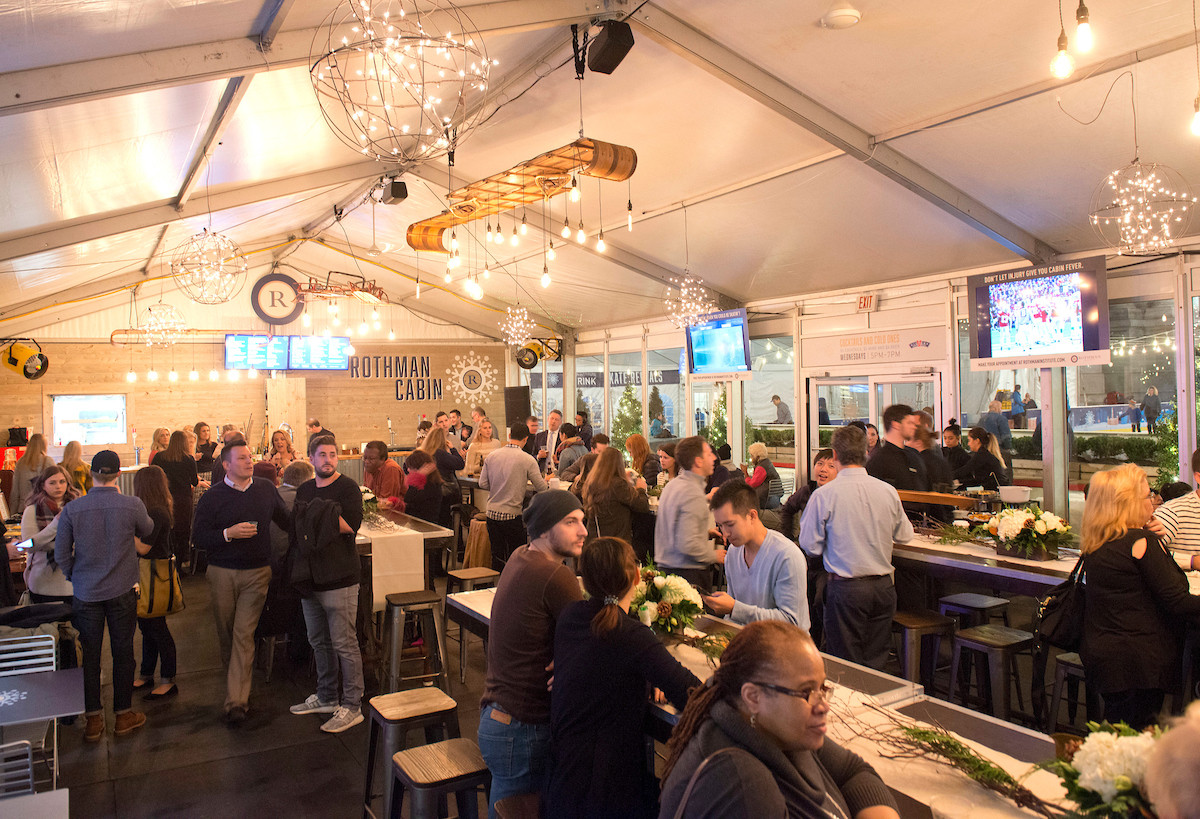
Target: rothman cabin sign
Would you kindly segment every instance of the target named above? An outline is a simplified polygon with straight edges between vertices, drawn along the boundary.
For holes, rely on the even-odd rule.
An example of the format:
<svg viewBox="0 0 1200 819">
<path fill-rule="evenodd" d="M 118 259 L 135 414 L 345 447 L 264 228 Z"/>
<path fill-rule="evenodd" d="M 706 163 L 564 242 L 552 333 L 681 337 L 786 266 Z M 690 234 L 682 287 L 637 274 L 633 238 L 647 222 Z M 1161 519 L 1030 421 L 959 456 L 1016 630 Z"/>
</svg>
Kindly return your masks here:
<svg viewBox="0 0 1200 819">
<path fill-rule="evenodd" d="M 394 380 L 395 400 L 403 402 L 438 401 L 447 396 L 465 404 L 486 403 L 498 387 L 498 371 L 491 365 L 491 356 L 470 350 L 465 354 L 455 354 L 448 364 L 449 354 L 441 355 L 363 354 L 350 356 L 348 374 L 351 379 Z"/>
</svg>

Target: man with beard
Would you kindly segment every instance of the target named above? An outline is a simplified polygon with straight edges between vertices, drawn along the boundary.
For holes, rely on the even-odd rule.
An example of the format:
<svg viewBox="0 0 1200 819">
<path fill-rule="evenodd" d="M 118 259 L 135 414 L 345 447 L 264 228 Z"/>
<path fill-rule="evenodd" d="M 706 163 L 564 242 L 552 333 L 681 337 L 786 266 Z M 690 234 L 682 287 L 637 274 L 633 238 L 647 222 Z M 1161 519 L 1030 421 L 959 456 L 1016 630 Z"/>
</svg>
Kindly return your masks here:
<svg viewBox="0 0 1200 819">
<path fill-rule="evenodd" d="M 551 673 L 554 634 L 558 616 L 566 606 L 582 597 L 574 572 L 562 563 L 565 557 L 579 557 L 586 535 L 581 504 L 571 492 L 551 490 L 537 494 L 522 514 L 530 543 L 515 550 L 502 570 L 492 608 L 487 669 L 478 736 L 479 749 L 492 775 L 489 816 L 495 817 L 495 803 L 508 796 L 541 791 L 548 768 L 550 729 L 550 693 L 547 686 Z"/>
<path fill-rule="evenodd" d="M 338 552 L 337 566 L 345 567 L 338 577 L 313 578 L 312 591 L 301 599 L 310 644 L 313 648 L 317 669 L 317 692 L 289 710 L 295 714 L 332 714 L 320 727 L 325 732 L 340 733 L 362 722 L 361 703 L 364 685 L 361 655 L 357 639 L 356 626 L 360 578 L 355 539 L 363 517 L 362 495 L 356 481 L 337 472 L 338 457 L 336 445 L 331 437 L 314 438 L 309 447 L 309 455 L 316 476 L 296 489 L 296 506 L 319 499 L 333 502 L 339 508 L 338 533 L 331 543 L 318 543 L 318 549 Z M 342 680 L 342 696 L 338 697 L 339 666 Z"/>
</svg>

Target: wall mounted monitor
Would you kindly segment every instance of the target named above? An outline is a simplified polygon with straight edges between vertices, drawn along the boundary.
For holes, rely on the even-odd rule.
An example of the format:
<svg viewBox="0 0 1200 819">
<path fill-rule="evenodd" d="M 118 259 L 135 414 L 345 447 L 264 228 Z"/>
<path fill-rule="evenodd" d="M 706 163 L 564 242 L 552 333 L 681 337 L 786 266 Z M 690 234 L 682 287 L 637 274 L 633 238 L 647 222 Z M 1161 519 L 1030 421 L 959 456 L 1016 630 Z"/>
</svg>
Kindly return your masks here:
<svg viewBox="0 0 1200 819">
<path fill-rule="evenodd" d="M 298 370 L 345 370 L 349 368 L 350 342 L 349 337 L 299 336 L 289 336 L 290 344 L 289 369 Z"/>
<path fill-rule="evenodd" d="M 284 370 L 288 368 L 288 336 L 253 335 L 247 334 L 227 334 L 225 341 L 225 370 Z"/>
<path fill-rule="evenodd" d="M 1105 257 L 1099 256 L 1084 259 L 973 276 L 968 279 L 970 319 L 970 362 L 972 370 L 1010 369 L 1017 367 L 1052 367 L 1108 364 L 1111 360 L 1109 341 L 1109 318 Z"/>
<path fill-rule="evenodd" d="M 696 324 L 688 328 L 686 333 L 689 373 L 696 375 L 721 374 L 751 371 L 749 330 L 746 310 L 742 308 L 704 314 Z"/>
</svg>

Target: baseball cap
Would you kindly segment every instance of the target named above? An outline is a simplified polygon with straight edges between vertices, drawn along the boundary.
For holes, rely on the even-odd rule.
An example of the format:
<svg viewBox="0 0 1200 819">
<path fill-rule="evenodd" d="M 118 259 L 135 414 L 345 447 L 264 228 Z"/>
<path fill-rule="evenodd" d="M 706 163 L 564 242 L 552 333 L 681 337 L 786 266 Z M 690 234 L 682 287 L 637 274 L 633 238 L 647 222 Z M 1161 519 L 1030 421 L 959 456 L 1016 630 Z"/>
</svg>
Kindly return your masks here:
<svg viewBox="0 0 1200 819">
<path fill-rule="evenodd" d="M 91 462 L 91 472 L 100 475 L 114 475 L 119 473 L 121 465 L 119 457 L 117 453 L 111 450 L 103 450 L 96 453 Z"/>
</svg>

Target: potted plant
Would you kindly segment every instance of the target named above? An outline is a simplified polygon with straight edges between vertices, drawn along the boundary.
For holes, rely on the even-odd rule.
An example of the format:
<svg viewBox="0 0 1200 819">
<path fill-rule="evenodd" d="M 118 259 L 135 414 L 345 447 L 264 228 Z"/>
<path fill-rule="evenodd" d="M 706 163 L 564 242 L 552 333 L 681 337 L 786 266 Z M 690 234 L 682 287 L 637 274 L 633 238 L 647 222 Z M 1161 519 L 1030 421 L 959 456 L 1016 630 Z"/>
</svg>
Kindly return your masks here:
<svg viewBox="0 0 1200 819">
<path fill-rule="evenodd" d="M 998 556 L 1017 557 L 1034 560 L 1048 560 L 1057 557 L 1059 547 L 1072 541 L 1070 526 L 1060 517 L 1050 512 L 1043 511 L 1036 503 L 1023 507 L 1006 508 L 990 518 L 988 522 L 976 527 L 973 532 L 994 541 Z"/>
</svg>

